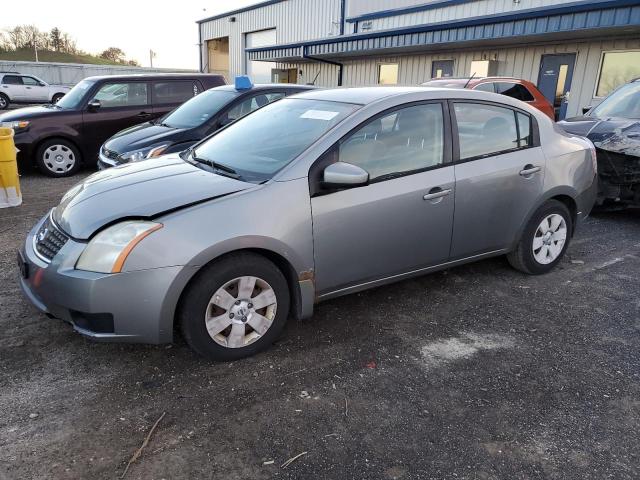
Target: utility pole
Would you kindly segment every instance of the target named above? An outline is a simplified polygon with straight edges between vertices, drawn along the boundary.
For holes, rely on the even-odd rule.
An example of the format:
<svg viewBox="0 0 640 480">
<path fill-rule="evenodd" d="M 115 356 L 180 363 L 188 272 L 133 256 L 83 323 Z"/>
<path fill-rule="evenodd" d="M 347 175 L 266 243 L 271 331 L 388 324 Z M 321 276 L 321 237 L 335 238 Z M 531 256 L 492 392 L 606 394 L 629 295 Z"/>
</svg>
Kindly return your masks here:
<svg viewBox="0 0 640 480">
<path fill-rule="evenodd" d="M 33 40 L 35 55 L 35 62 L 39 62 L 38 58 L 37 43 L 37 39 L 35 34 L 34 32 Z"/>
<path fill-rule="evenodd" d="M 156 55 L 156 51 L 155 53 L 151 48 L 149 51 L 150 64 L 150 68 L 153 68 L 153 59 Z"/>
</svg>

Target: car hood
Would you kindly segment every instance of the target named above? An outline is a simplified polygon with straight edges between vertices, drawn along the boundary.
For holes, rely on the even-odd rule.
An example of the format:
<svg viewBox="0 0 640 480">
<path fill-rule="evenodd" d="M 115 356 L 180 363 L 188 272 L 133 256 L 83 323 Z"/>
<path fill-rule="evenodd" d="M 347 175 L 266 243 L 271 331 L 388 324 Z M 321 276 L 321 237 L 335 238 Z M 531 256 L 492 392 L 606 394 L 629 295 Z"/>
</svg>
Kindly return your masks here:
<svg viewBox="0 0 640 480">
<path fill-rule="evenodd" d="M 119 154 L 121 154 L 158 144 L 167 143 L 172 143 L 186 130 L 168 127 L 148 122 L 128 128 L 117 133 L 105 142 L 104 147 Z M 185 140 L 181 137 L 180 140 Z"/>
<path fill-rule="evenodd" d="M 22 120 L 30 120 L 30 119 L 48 116 L 52 114 L 56 114 L 65 110 L 51 106 L 34 106 L 32 107 L 27 107 L 21 108 L 0 114 L 0 122 L 6 122 Z"/>
<path fill-rule="evenodd" d="M 640 157 L 640 120 L 636 119 L 614 118 L 606 118 L 602 119 L 588 116 L 572 117 L 557 124 L 569 133 L 584 136 L 591 140 L 597 148 L 611 152 Z"/>
<path fill-rule="evenodd" d="M 91 175 L 68 191 L 54 211 L 53 216 L 56 222 L 67 234 L 77 239 L 87 239 L 99 229 L 120 219 L 129 218 L 151 218 L 166 212 L 254 187 L 255 185 L 215 174 L 201 169 L 184 161 L 177 155 L 168 155 L 159 158 L 112 168 Z"/>
</svg>

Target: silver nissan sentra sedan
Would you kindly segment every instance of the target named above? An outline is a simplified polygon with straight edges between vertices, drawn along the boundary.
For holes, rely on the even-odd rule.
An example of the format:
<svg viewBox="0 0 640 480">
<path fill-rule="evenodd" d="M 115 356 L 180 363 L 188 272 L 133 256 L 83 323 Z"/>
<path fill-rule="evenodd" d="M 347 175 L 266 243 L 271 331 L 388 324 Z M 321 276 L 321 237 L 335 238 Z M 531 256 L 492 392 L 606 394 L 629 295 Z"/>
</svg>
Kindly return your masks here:
<svg viewBox="0 0 640 480">
<path fill-rule="evenodd" d="M 34 226 L 19 254 L 23 290 L 32 303 L 48 315 L 68 321 L 82 334 L 100 340 L 158 343 L 172 341 L 176 326 L 194 350 L 211 359 L 230 360 L 250 355 L 271 345 L 289 318 L 311 317 L 316 302 L 479 259 L 506 254 L 512 266 L 530 275 L 547 273 L 561 260 L 578 225 L 589 213 L 596 199 L 596 153 L 589 141 L 563 133 L 542 113 L 517 100 L 486 92 L 427 88 L 380 87 L 312 91 L 275 102 L 242 119 L 182 153 L 115 168 L 92 175 L 68 191 L 57 206 Z"/>
</svg>

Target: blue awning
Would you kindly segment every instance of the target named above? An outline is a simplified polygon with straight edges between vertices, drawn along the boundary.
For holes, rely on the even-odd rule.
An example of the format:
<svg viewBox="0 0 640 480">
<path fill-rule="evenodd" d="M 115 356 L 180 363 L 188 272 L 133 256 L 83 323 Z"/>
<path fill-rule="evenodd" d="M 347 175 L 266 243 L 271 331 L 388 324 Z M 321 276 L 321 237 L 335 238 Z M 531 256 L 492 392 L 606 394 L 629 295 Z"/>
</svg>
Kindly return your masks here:
<svg viewBox="0 0 640 480">
<path fill-rule="evenodd" d="M 249 60 L 288 62 L 305 60 L 307 56 L 315 57 L 336 58 L 374 54 L 388 54 L 440 49 L 454 46 L 466 46 L 490 44 L 522 43 L 538 40 L 559 38 L 587 38 L 598 34 L 605 35 L 621 32 L 627 33 L 640 33 L 640 0 L 599 0 L 595 1 L 581 1 L 488 16 L 476 17 L 462 20 L 421 25 L 396 29 L 332 37 L 312 41 L 250 49 L 246 50 Z"/>
</svg>

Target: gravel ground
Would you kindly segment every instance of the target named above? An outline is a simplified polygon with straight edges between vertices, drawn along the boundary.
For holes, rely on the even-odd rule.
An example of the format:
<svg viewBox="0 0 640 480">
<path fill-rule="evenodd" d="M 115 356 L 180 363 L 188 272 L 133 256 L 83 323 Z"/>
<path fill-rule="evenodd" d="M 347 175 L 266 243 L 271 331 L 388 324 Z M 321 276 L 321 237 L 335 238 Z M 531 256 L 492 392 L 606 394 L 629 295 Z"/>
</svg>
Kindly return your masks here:
<svg viewBox="0 0 640 480">
<path fill-rule="evenodd" d="M 131 465 L 125 479 L 267 479 L 636 479 L 640 477 L 640 274 L 640 211 L 594 215 L 576 236 L 563 263 L 549 275 L 531 278 L 513 271 L 501 257 L 323 303 L 310 321 L 289 323 L 280 341 L 269 351 L 244 361 L 214 365 L 195 356 L 181 340 L 170 346 L 99 344 L 84 340 L 67 325 L 39 314 L 20 294 L 14 255 L 32 224 L 78 179 L 50 180 L 33 173 L 23 176 L 24 206 L 0 212 L 0 479 L 118 479 L 156 420 L 165 413 L 139 459 Z M 305 452 L 287 467 L 284 462 Z"/>
</svg>

